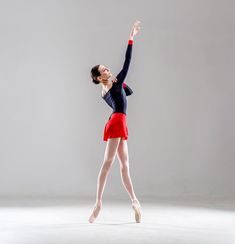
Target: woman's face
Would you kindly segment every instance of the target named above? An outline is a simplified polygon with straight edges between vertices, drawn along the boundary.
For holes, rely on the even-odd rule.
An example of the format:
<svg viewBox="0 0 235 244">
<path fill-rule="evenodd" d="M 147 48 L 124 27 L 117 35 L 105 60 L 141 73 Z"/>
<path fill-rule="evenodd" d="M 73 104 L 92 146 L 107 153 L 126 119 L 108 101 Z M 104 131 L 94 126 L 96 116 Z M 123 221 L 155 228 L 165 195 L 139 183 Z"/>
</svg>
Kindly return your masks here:
<svg viewBox="0 0 235 244">
<path fill-rule="evenodd" d="M 99 65 L 99 68 L 98 68 L 100 72 L 101 76 L 100 74 L 100 78 L 104 80 L 108 80 L 112 75 L 111 71 L 105 66 L 103 65 Z"/>
</svg>

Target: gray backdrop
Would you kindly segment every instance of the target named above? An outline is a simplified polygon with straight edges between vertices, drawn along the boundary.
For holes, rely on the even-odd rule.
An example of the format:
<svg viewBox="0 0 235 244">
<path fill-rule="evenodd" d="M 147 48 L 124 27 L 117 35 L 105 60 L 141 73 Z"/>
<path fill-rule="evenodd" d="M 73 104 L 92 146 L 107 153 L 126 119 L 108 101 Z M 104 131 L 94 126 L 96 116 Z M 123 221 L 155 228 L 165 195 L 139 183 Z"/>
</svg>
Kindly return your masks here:
<svg viewBox="0 0 235 244">
<path fill-rule="evenodd" d="M 234 161 L 235 134 L 234 130 L 235 114 L 234 110 L 235 96 L 234 72 L 235 68 L 235 34 L 234 1 L 185 0 L 139 1 L 112 1 L 108 0 L 90 1 L 63 0 L 59 1 L 15 1 L 0 1 L 0 160 L 0 196 L 68 196 L 95 197 L 97 177 L 103 159 L 106 143 L 102 140 L 104 126 L 112 110 L 101 98 L 101 86 L 94 85 L 90 78 L 90 68 L 96 64 L 105 64 L 116 76 L 122 66 L 131 28 L 135 20 L 141 20 L 141 31 L 135 36 L 131 63 L 126 82 L 135 92 L 128 99 L 127 120 L 129 135 L 128 143 L 130 162 L 130 171 L 137 197 L 235 197 Z M 117 157 L 108 178 L 103 198 L 129 198 L 121 182 Z"/>
</svg>

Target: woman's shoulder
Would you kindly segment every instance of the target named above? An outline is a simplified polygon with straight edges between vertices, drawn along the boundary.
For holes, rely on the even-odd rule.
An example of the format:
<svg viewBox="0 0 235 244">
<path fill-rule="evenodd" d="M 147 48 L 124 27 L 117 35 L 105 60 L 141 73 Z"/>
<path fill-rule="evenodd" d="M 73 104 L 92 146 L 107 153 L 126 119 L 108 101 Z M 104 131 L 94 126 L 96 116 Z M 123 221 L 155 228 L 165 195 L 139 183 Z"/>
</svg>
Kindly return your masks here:
<svg viewBox="0 0 235 244">
<path fill-rule="evenodd" d="M 102 85 L 101 93 L 102 97 L 106 95 L 105 94 L 109 92 L 109 90 L 111 90 L 114 84 L 112 83 L 111 85 L 107 86 Z"/>
</svg>

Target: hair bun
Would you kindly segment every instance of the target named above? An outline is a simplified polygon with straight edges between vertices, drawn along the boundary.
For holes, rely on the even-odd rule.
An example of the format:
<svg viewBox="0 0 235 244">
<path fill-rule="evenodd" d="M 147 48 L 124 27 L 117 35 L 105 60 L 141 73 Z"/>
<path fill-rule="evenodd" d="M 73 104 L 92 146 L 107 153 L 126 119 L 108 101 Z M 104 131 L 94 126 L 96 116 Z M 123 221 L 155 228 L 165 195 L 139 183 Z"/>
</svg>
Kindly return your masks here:
<svg viewBox="0 0 235 244">
<path fill-rule="evenodd" d="M 96 84 L 100 84 L 98 83 L 100 82 L 94 79 L 92 79 L 92 82 Z"/>
</svg>

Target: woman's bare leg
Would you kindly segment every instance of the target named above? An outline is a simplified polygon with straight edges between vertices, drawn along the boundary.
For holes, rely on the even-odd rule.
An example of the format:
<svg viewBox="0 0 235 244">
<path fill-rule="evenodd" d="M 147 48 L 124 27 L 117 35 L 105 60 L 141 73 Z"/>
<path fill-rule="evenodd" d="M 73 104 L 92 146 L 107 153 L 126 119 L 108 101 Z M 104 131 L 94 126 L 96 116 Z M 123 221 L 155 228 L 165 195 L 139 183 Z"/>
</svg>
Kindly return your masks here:
<svg viewBox="0 0 235 244">
<path fill-rule="evenodd" d="M 127 140 L 121 140 L 119 144 L 117 154 L 120 165 L 120 175 L 121 173 L 122 182 L 126 190 L 129 195 L 130 199 L 132 200 L 136 199 L 136 196 L 133 187 L 132 181 L 130 176 L 129 163 L 129 156 L 128 151 Z"/>
<path fill-rule="evenodd" d="M 98 215 L 100 210 L 102 206 L 102 198 L 106 182 L 108 174 L 115 158 L 118 146 L 121 138 L 120 137 L 118 138 L 112 138 L 108 139 L 106 146 L 103 163 L 99 172 L 97 183 L 97 189 L 96 202 L 95 207 L 88 221 L 92 223 Z"/>
<path fill-rule="evenodd" d="M 136 222 L 140 222 L 141 215 L 140 208 L 140 204 L 137 198 L 136 197 L 133 187 L 132 181 L 130 176 L 129 167 L 129 156 L 128 151 L 127 140 L 121 140 L 119 144 L 117 153 L 120 165 L 120 172 L 123 184 L 132 202 L 132 208 L 133 208 L 135 212 L 135 216 Z"/>
</svg>

